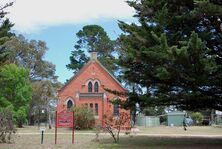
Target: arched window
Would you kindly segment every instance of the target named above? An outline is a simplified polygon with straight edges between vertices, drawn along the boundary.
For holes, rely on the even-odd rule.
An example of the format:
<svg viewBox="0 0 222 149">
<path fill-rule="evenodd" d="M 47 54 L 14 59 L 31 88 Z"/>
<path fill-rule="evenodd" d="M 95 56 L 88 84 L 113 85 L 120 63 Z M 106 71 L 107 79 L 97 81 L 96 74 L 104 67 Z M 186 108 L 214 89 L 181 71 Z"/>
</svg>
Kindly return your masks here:
<svg viewBox="0 0 222 149">
<path fill-rule="evenodd" d="M 70 109 L 73 105 L 73 104 L 72 100 L 68 100 L 67 105 L 67 109 Z"/>
<path fill-rule="evenodd" d="M 92 83 L 91 80 L 88 84 L 88 92 L 92 92 Z"/>
<path fill-rule="evenodd" d="M 99 86 L 98 82 L 95 82 L 94 87 L 94 92 L 99 92 Z"/>
</svg>

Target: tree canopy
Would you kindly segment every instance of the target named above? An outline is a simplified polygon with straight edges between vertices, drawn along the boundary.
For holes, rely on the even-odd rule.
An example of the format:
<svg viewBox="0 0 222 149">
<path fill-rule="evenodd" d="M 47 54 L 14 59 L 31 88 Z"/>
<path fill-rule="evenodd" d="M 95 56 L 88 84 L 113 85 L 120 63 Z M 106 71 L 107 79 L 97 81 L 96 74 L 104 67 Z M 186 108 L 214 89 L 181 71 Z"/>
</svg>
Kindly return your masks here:
<svg viewBox="0 0 222 149">
<path fill-rule="evenodd" d="M 3 4 L 1 1 L 0 6 L 0 71 L 1 69 L 0 84 L 1 84 L 0 91 L 1 103 L 0 107 L 4 108 L 5 107 L 11 106 L 14 108 L 10 108 L 14 111 L 14 116 L 17 122 L 21 126 L 23 122 L 27 119 L 27 114 L 29 110 L 29 117 L 30 117 L 34 107 L 38 106 L 42 106 L 47 107 L 49 98 L 55 99 L 55 94 L 58 87 L 59 82 L 57 80 L 57 76 L 55 76 L 55 65 L 48 61 L 44 59 L 45 54 L 48 49 L 44 41 L 31 40 L 27 40 L 23 35 L 16 35 L 10 31 L 13 25 L 6 17 L 7 13 L 5 9 L 14 3 L 7 3 Z M 45 91 L 43 94 L 43 90 Z"/>
<path fill-rule="evenodd" d="M 3 44 L 10 39 L 8 38 L 14 35 L 14 34 L 10 32 L 10 30 L 13 25 L 9 20 L 10 19 L 6 19 L 5 16 L 8 12 L 5 11 L 6 8 L 10 6 L 12 6 L 13 3 L 4 3 L 6 4 L 0 3 L 0 65 L 2 65 L 7 60 L 8 52 L 6 50 L 5 46 Z"/>
<path fill-rule="evenodd" d="M 29 71 L 23 67 L 19 67 L 14 64 L 8 64 L 10 65 L 5 65 L 1 67 L 0 68 L 0 107 L 3 108 L 7 107 L 11 107 L 15 113 L 15 117 L 20 127 L 22 123 L 23 123 L 27 113 L 29 101 L 31 100 L 32 92 L 31 82 L 30 81 L 28 75 L 29 75 Z"/>
<path fill-rule="evenodd" d="M 75 73 L 80 70 L 85 63 L 89 60 L 89 56 L 88 56 L 90 52 L 97 52 L 98 58 L 101 63 L 110 71 L 113 73 L 117 68 L 117 60 L 114 55 L 116 51 L 116 45 L 115 41 L 111 40 L 108 36 L 104 29 L 101 26 L 97 25 L 86 25 L 80 31 L 75 34 L 78 38 L 78 40 L 75 45 L 70 57 L 70 64 L 67 65 L 67 68 L 73 70 L 74 72 Z"/>
<path fill-rule="evenodd" d="M 143 107 L 149 106 L 168 105 L 175 105 L 181 109 L 195 110 L 211 108 L 213 109 L 222 110 L 222 91 L 221 84 L 222 76 L 221 61 L 222 25 L 221 21 L 222 17 L 222 10 L 221 3 L 217 1 L 185 0 L 186 1 L 160 0 L 137 0 L 135 1 L 128 1 L 128 4 L 136 10 L 135 18 L 138 18 L 138 23 L 127 24 L 121 21 L 118 23 L 124 33 L 119 38 L 122 50 L 124 54 L 120 56 L 120 63 L 124 69 L 124 78 L 143 87 L 143 93 L 140 94 L 135 92 L 129 94 L 129 98 L 126 102 L 129 106 L 138 102 Z"/>
<path fill-rule="evenodd" d="M 43 59 L 44 56 L 47 50 L 46 44 L 44 41 L 40 41 L 32 40 L 28 41 L 24 36 L 21 35 L 17 36 L 10 37 L 10 39 L 2 45 L 5 47 L 8 54 L 7 61 L 7 63 L 13 63 L 19 66 L 27 68 L 31 71 L 29 76 L 31 80 L 38 80 L 47 79 L 56 80 L 57 78 L 55 75 L 55 65 Z"/>
</svg>

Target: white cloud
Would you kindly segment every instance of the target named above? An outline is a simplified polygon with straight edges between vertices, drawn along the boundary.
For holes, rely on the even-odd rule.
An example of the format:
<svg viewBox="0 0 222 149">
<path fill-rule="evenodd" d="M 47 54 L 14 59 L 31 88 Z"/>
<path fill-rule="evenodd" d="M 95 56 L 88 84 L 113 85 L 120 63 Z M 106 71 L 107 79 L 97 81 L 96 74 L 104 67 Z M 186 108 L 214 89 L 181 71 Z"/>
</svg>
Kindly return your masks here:
<svg viewBox="0 0 222 149">
<path fill-rule="evenodd" d="M 9 8 L 10 13 L 8 16 L 13 23 L 15 23 L 15 27 L 14 29 L 20 32 L 34 32 L 48 26 L 63 24 L 69 24 L 84 23 L 95 19 L 108 18 L 112 18 L 119 19 L 128 18 L 132 17 L 133 13 L 133 9 L 126 4 L 125 0 L 16 0 L 13 6 Z"/>
</svg>

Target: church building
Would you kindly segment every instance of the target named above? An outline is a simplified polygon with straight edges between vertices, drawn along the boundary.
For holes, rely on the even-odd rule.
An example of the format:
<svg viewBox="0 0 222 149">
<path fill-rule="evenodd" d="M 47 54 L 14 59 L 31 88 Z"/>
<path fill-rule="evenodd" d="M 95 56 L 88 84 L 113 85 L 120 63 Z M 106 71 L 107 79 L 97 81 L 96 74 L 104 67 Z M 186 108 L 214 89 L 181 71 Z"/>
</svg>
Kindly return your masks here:
<svg viewBox="0 0 222 149">
<path fill-rule="evenodd" d="M 105 88 L 122 92 L 128 92 L 115 77 L 97 60 L 97 56 L 96 52 L 92 52 L 90 60 L 83 67 L 83 68 L 72 77 L 58 92 L 59 102 L 57 108 L 57 112 L 71 108 L 73 106 L 84 105 L 93 110 L 95 116 L 95 120 L 96 124 L 103 124 L 103 115 L 107 112 L 112 112 L 113 116 L 118 116 L 120 111 L 126 111 L 118 107 L 120 106 L 110 103 L 110 101 L 118 97 L 113 94 L 106 91 Z M 129 110 L 126 112 L 130 114 Z M 125 99 L 120 98 L 124 101 Z"/>
</svg>

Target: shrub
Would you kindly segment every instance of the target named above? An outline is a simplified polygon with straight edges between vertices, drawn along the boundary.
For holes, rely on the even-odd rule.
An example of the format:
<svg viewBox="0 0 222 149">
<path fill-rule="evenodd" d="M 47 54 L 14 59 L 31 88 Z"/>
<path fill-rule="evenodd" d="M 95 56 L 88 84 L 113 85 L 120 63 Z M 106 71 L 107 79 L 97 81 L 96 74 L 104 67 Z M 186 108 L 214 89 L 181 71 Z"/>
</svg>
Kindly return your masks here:
<svg viewBox="0 0 222 149">
<path fill-rule="evenodd" d="M 94 115 L 92 110 L 84 106 L 77 106 L 73 108 L 74 114 L 74 118 L 75 128 L 78 129 L 90 129 L 94 127 L 95 126 L 95 122 Z"/>
<path fill-rule="evenodd" d="M 122 128 L 130 121 L 130 117 L 127 113 L 123 112 L 121 112 L 120 111 L 119 116 L 115 116 L 111 113 L 113 112 L 108 112 L 103 116 L 104 120 L 103 119 L 105 126 L 102 128 L 106 131 L 111 135 L 114 140 L 114 141 L 116 144 L 119 140 L 119 135 L 121 128 Z"/>
<path fill-rule="evenodd" d="M 13 111 L 11 109 L 13 108 L 0 108 L 0 142 L 5 143 L 10 143 L 12 138 L 12 133 L 13 135 L 16 131 L 16 130 L 13 123 Z"/>
<path fill-rule="evenodd" d="M 20 128 L 24 127 L 22 126 L 27 120 L 27 111 L 26 107 L 20 107 L 18 111 L 15 112 L 14 116 L 16 120 L 18 128 L 19 127 Z"/>
<path fill-rule="evenodd" d="M 193 112 L 191 115 L 192 119 L 194 120 L 196 125 L 197 125 L 201 124 L 203 120 L 203 116 L 202 113 L 198 112 Z"/>
</svg>

